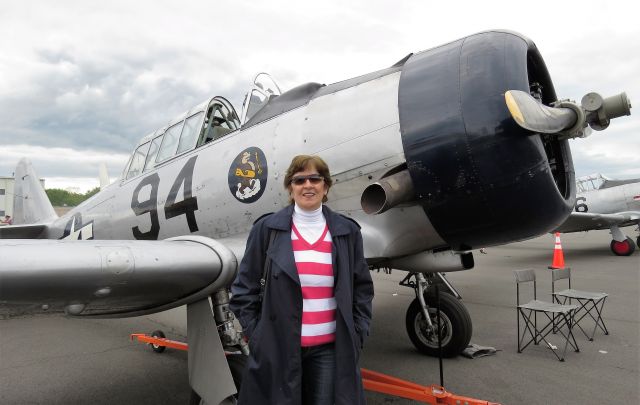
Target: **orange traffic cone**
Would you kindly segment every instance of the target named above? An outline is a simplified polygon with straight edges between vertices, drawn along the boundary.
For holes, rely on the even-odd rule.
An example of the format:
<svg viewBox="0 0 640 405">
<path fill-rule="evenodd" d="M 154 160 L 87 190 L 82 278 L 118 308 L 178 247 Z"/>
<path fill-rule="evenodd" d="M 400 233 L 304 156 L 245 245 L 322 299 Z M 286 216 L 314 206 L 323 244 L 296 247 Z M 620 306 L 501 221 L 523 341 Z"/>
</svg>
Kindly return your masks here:
<svg viewBox="0 0 640 405">
<path fill-rule="evenodd" d="M 565 267 L 564 257 L 560 239 L 560 233 L 556 231 L 555 236 L 555 242 L 553 258 L 551 266 L 548 267 L 551 269 L 561 269 Z"/>
</svg>

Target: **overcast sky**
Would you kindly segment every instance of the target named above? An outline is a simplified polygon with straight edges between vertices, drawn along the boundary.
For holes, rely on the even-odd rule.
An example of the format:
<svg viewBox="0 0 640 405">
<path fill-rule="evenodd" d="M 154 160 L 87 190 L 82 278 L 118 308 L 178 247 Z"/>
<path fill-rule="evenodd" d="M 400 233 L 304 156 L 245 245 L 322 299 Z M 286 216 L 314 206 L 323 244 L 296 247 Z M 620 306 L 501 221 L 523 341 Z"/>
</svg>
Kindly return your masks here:
<svg viewBox="0 0 640 405">
<path fill-rule="evenodd" d="M 454 1 L 315 1 L 313 6 L 301 1 L 76 1 L 0 1 L 0 175 L 11 175 L 20 156 L 30 157 L 40 177 L 46 178 L 48 188 L 77 186 L 83 191 L 98 185 L 98 163 L 105 162 L 112 177 L 119 175 L 138 140 L 180 113 L 213 95 L 226 96 L 240 111 L 242 99 L 256 72 L 269 72 L 284 90 L 309 81 L 327 84 L 388 67 L 410 52 L 420 51 L 487 29 L 508 29 L 522 33 L 536 42 L 551 74 L 558 96 L 579 101 L 586 92 L 596 91 L 607 97 L 625 90 L 637 108 L 632 110 L 633 116 L 614 120 L 608 130 L 571 142 L 577 176 L 598 172 L 621 178 L 640 177 L 640 29 L 637 14 L 619 2 L 501 1 L 462 2 Z"/>
</svg>

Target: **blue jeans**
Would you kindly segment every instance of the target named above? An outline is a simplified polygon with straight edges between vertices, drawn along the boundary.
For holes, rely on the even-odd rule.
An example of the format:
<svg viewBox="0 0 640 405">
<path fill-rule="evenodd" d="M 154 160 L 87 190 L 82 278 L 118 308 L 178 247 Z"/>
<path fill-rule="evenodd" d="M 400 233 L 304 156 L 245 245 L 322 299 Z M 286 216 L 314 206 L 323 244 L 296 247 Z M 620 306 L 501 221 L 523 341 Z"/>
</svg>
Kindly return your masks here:
<svg viewBox="0 0 640 405">
<path fill-rule="evenodd" d="M 335 354 L 335 343 L 301 348 L 302 368 L 302 403 L 305 405 L 330 405 L 334 404 L 334 392 L 336 363 Z"/>
</svg>

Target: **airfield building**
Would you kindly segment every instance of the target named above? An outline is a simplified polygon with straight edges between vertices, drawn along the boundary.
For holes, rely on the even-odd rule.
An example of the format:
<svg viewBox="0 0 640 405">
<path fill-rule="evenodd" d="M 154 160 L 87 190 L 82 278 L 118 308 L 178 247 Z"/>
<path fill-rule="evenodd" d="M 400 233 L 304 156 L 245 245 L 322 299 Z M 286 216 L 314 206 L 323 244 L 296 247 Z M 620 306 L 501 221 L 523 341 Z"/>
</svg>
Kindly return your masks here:
<svg viewBox="0 0 640 405">
<path fill-rule="evenodd" d="M 0 176 L 0 218 L 3 219 L 6 215 L 13 216 L 13 208 L 14 186 L 15 181 L 13 177 Z M 44 188 L 45 183 L 44 179 L 40 179 L 40 182 Z"/>
<path fill-rule="evenodd" d="M 4 218 L 5 215 L 13 216 L 13 201 L 14 177 L 0 177 L 0 218 Z"/>
</svg>

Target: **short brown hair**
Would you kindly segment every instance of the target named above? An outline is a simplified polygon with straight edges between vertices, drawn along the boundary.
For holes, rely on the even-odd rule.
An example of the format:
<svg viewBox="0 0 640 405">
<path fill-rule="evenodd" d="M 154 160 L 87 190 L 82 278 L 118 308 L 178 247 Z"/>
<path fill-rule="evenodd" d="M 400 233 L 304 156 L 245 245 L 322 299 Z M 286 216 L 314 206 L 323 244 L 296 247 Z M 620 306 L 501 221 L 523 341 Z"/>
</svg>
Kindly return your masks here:
<svg viewBox="0 0 640 405">
<path fill-rule="evenodd" d="M 332 180 L 330 176 L 330 172 L 327 164 L 322 158 L 316 155 L 297 155 L 292 160 L 286 172 L 284 179 L 284 188 L 290 191 L 291 182 L 294 174 L 306 170 L 309 166 L 313 166 L 324 179 L 324 182 L 328 190 L 332 185 Z M 322 203 L 327 202 L 327 197 L 326 194 L 323 198 Z M 290 197 L 288 202 L 293 203 L 293 199 Z"/>
</svg>

